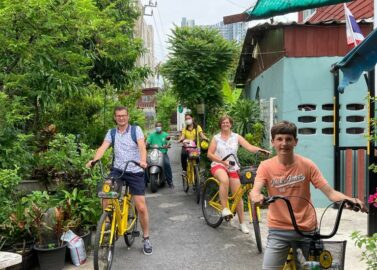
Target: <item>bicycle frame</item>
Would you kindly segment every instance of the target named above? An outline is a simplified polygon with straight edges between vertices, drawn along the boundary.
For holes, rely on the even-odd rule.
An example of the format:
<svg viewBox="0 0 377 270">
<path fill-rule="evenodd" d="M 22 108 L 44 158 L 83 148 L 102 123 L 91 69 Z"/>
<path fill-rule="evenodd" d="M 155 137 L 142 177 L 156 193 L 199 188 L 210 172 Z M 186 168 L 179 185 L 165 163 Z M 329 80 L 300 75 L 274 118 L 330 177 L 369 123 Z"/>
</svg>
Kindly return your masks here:
<svg viewBox="0 0 377 270">
<path fill-rule="evenodd" d="M 316 228 L 313 233 L 306 233 L 300 230 L 297 223 L 292 206 L 290 202 L 287 197 L 277 195 L 271 197 L 265 198 L 265 203 L 269 204 L 274 202 L 279 199 L 284 201 L 287 207 L 291 220 L 294 230 L 301 236 L 310 240 L 309 247 L 309 251 L 308 258 L 309 262 L 318 262 L 322 266 L 321 255 L 325 263 L 329 263 L 328 267 L 323 267 L 326 269 L 332 266 L 332 260 L 331 253 L 323 248 L 321 240 L 332 238 L 337 232 L 341 218 L 344 207 L 347 203 L 354 211 L 359 211 L 361 207 L 357 204 L 348 200 L 341 201 L 336 217 L 334 226 L 330 234 L 324 235 L 320 233 L 320 228 Z M 286 270 L 296 270 L 295 257 L 294 253 L 292 248 L 290 248 L 286 262 L 283 269 Z M 327 262 L 326 261 L 327 258 L 331 258 L 331 261 Z M 322 253 L 327 252 L 328 254 Z"/>
<path fill-rule="evenodd" d="M 252 188 L 252 184 L 247 184 L 243 185 L 240 185 L 240 186 L 237 190 L 232 196 L 228 196 L 227 205 L 227 206 L 230 210 L 232 213 L 236 213 L 236 208 L 238 204 L 242 198 L 245 193 L 249 192 Z M 220 201 L 216 201 L 216 197 L 220 196 L 219 195 L 219 191 L 217 191 L 214 195 L 209 202 L 209 205 L 218 211 L 221 212 L 223 208 L 221 205 Z M 252 222 L 252 212 L 250 200 L 248 200 L 248 210 L 250 219 Z M 219 184 L 220 184 L 218 180 L 216 178 L 212 177 L 207 180 L 211 179 L 215 181 Z M 258 213 L 258 217 L 260 217 L 260 212 L 259 208 L 257 208 Z M 231 206 L 230 207 L 230 202 L 233 202 Z"/>
<path fill-rule="evenodd" d="M 195 166 L 198 166 L 198 162 L 197 164 L 196 159 L 188 159 L 187 174 L 187 178 L 189 185 L 193 186 L 195 177 L 195 172 L 194 170 Z"/>
</svg>

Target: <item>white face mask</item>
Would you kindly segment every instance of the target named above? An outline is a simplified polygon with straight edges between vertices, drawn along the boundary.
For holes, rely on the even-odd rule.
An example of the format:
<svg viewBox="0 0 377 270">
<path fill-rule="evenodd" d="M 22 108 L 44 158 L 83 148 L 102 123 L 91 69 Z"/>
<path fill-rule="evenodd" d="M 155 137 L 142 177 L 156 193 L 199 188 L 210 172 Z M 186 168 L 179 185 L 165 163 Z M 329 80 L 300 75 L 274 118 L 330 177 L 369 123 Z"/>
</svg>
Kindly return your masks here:
<svg viewBox="0 0 377 270">
<path fill-rule="evenodd" d="M 191 125 L 192 123 L 192 119 L 189 119 L 185 120 L 186 125 Z"/>
<path fill-rule="evenodd" d="M 156 127 L 155 129 L 157 133 L 161 132 L 162 131 L 162 127 Z"/>
</svg>

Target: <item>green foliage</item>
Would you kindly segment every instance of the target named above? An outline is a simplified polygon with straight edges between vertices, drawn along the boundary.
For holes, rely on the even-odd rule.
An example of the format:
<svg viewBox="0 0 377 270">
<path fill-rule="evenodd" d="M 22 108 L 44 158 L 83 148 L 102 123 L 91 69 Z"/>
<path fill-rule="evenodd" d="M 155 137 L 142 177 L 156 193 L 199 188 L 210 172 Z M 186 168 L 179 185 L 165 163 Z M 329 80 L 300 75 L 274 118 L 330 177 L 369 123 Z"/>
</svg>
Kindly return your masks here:
<svg viewBox="0 0 377 270">
<path fill-rule="evenodd" d="M 61 194 L 65 196 L 60 200 L 59 205 L 63 205 L 64 208 L 70 219 L 79 220 L 79 227 L 90 227 L 96 224 L 99 218 L 102 213 L 102 209 L 98 198 L 96 194 L 91 193 L 87 190 L 79 190 L 75 188 L 70 192 L 66 190 L 62 190 Z"/>
<path fill-rule="evenodd" d="M 23 169 L 19 172 L 23 175 L 28 175 L 33 165 L 33 158 L 32 153 L 33 149 L 32 144 L 34 136 L 30 134 L 24 134 L 20 133 L 31 117 L 31 115 L 28 111 L 29 107 L 23 104 L 25 99 L 18 97 L 10 98 L 7 94 L 0 92 L 0 146 L 0 168 L 5 168 L 12 169 L 17 166 Z"/>
<path fill-rule="evenodd" d="M 224 81 L 223 84 L 222 90 L 224 99 L 224 106 L 226 111 L 229 110 L 236 104 L 240 97 L 242 92 L 242 89 L 236 89 L 238 88 L 232 89 L 232 88 L 228 81 Z"/>
<path fill-rule="evenodd" d="M 259 105 L 256 101 L 243 99 L 239 99 L 230 109 L 229 114 L 234 120 L 233 131 L 243 136 L 248 133 L 253 133 L 253 125 L 260 122 L 260 109 Z M 259 128 L 258 124 L 255 128 Z"/>
<path fill-rule="evenodd" d="M 362 233 L 358 231 L 352 233 L 351 238 L 355 241 L 355 245 L 362 250 L 361 256 L 361 260 L 366 262 L 367 266 L 368 266 L 367 270 L 377 269 L 377 233 L 374 233 L 371 237 L 360 234 Z"/>
<path fill-rule="evenodd" d="M 264 126 L 261 122 L 257 122 L 253 124 L 251 129 L 253 133 L 249 133 L 245 134 L 245 139 L 251 144 L 257 146 L 262 146 L 264 137 Z"/>
<path fill-rule="evenodd" d="M 6 119 L 8 127 L 12 127 L 12 122 L 17 124 L 17 133 L 29 134 L 31 130 L 38 140 L 40 131 L 53 123 L 61 133 L 79 134 L 91 144 L 96 144 L 103 139 L 103 134 L 112 120 L 112 105 L 121 100 L 122 96 L 129 96 L 150 73 L 149 69 L 135 66 L 137 58 L 144 52 L 142 40 L 134 38 L 134 24 L 140 14 L 133 0 L 100 1 L 78 0 L 56 1 L 40 0 L 15 1 L 3 1 L 0 7 L 0 41 L 2 45 L 0 49 L 0 86 L 2 95 L 7 94 L 8 106 L 4 110 L 11 112 L 9 106 L 16 104 L 24 107 L 23 114 L 12 114 L 14 119 Z M 4 153 L 0 153 L 0 161 L 5 160 Z M 12 144 L 8 142 L 6 149 L 12 149 Z M 110 112 L 109 120 L 102 121 Z M 99 131 L 103 131 L 99 139 Z M 0 115 L 0 124 L 3 119 Z"/>
<path fill-rule="evenodd" d="M 171 53 L 170 57 L 166 63 L 162 68 L 161 72 L 172 84 L 172 89 L 181 104 L 195 111 L 197 105 L 203 101 L 207 107 L 208 113 L 212 113 L 213 109 L 223 104 L 223 96 L 221 91 L 223 82 L 228 70 L 231 66 L 232 60 L 236 52 L 236 45 L 226 40 L 215 30 L 207 28 L 195 27 L 177 27 L 173 30 L 173 34 L 169 39 Z"/>
<path fill-rule="evenodd" d="M 62 134 L 57 134 L 55 138 L 49 143 L 48 151 L 40 153 L 38 165 L 38 172 L 45 177 L 45 180 L 49 181 L 53 179 L 57 179 L 63 181 L 68 188 L 79 187 L 85 186 L 83 181 L 88 175 L 85 165 L 88 160 L 90 160 L 93 155 L 93 150 L 88 149 L 87 145 L 82 143 L 78 145 L 75 141 L 75 136 L 71 134 L 66 136 Z"/>
<path fill-rule="evenodd" d="M 162 123 L 164 130 L 169 130 L 170 128 L 170 120 L 172 115 L 176 110 L 177 105 L 177 101 L 171 89 L 167 89 L 169 90 L 162 91 L 158 93 L 156 97 L 156 101 L 158 105 L 157 110 L 157 121 L 163 122 Z"/>
</svg>

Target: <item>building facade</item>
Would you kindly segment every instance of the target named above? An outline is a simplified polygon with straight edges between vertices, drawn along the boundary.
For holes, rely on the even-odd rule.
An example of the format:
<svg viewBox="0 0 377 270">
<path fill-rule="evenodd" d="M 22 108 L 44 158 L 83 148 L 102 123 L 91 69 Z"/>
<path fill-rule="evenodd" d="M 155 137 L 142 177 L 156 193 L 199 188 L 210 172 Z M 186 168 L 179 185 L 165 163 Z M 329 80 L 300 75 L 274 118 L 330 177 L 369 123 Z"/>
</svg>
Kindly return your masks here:
<svg viewBox="0 0 377 270">
<path fill-rule="evenodd" d="M 318 166 L 331 185 L 335 185 L 334 172 L 334 121 L 339 121 L 340 128 L 339 137 L 340 144 L 349 147 L 365 148 L 367 144 L 365 137 L 368 126 L 367 120 L 368 106 L 366 98 L 368 90 L 363 80 L 347 88 L 346 92 L 340 96 L 340 108 L 334 108 L 334 74 L 330 72 L 332 65 L 340 60 L 349 50 L 346 41 L 345 23 L 331 21 L 326 23 L 286 24 L 264 24 L 248 29 L 244 44 L 235 79 L 235 83 L 244 87 L 246 97 L 260 101 L 263 119 L 267 125 L 267 135 L 270 128 L 276 121 L 285 120 L 293 122 L 297 125 L 299 142 L 295 151 L 313 160 Z M 359 189 L 365 186 L 367 167 L 365 163 L 357 167 L 354 172 L 363 172 L 355 176 L 355 183 Z M 327 201 L 321 192 L 312 190 L 314 200 L 317 206 L 324 206 Z M 362 22 L 359 25 L 365 36 L 372 30 L 372 23 Z M 347 164 L 345 159 L 341 165 L 345 177 Z M 334 119 L 334 109 L 339 109 L 339 119 Z M 350 192 L 358 192 L 357 189 Z"/>
</svg>

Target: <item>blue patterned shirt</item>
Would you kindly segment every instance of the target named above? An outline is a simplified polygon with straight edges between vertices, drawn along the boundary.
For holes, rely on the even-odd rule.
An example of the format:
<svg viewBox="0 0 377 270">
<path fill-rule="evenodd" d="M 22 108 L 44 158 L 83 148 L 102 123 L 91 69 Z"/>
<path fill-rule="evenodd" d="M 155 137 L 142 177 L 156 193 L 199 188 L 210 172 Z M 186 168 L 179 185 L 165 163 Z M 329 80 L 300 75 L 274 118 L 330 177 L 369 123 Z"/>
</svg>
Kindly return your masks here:
<svg viewBox="0 0 377 270">
<path fill-rule="evenodd" d="M 118 169 L 123 170 L 125 166 L 127 161 L 132 160 L 139 162 L 141 158 L 138 146 L 132 139 L 130 125 L 129 125 L 124 133 L 120 133 L 118 129 L 116 131 L 115 138 L 115 142 L 113 151 L 114 157 L 114 162 L 113 167 Z M 144 170 L 137 166 L 132 163 L 130 163 L 127 168 L 126 172 L 132 172 L 134 173 L 143 171 Z M 137 140 L 144 139 L 144 135 L 140 127 L 138 125 L 136 128 L 136 136 Z M 104 140 L 110 143 L 112 142 L 111 135 L 111 130 L 108 130 Z"/>
</svg>

